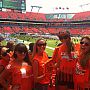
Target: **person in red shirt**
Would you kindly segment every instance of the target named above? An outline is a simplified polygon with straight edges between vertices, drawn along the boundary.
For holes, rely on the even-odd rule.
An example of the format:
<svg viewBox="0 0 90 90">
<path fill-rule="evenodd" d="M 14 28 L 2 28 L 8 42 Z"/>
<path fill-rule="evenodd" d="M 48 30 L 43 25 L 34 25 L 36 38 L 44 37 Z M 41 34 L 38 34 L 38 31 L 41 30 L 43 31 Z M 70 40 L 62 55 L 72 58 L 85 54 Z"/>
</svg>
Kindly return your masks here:
<svg viewBox="0 0 90 90">
<path fill-rule="evenodd" d="M 75 88 L 73 89 L 78 90 L 90 90 L 90 38 L 86 36 L 84 37 L 82 37 L 80 43 L 80 54 L 77 62 L 75 68 L 75 73 L 74 78 Z"/>
<path fill-rule="evenodd" d="M 7 88 L 10 87 L 9 90 L 32 90 L 32 78 L 33 80 L 32 67 L 31 62 L 29 60 L 28 51 L 26 45 L 22 44 L 24 43 L 20 43 L 16 45 L 14 50 L 13 59 L 13 60 L 9 62 L 9 63 L 6 67 L 5 69 L 0 76 L 0 83 L 5 89 L 5 90 L 9 89 Z"/>
<path fill-rule="evenodd" d="M 53 62 L 54 62 L 57 69 L 56 74 L 56 90 L 62 89 L 61 90 L 73 89 L 74 88 L 73 77 L 73 71 L 75 62 L 74 51 L 74 45 L 71 41 L 70 33 L 66 31 L 61 31 L 63 32 L 59 32 L 58 34 L 59 40 L 63 43 L 61 45 L 55 48 L 52 58 Z"/>
<path fill-rule="evenodd" d="M 45 51 L 46 45 L 46 41 L 44 39 L 40 38 L 41 39 L 38 39 L 34 45 L 33 54 L 33 70 L 34 78 L 35 88 L 33 89 L 38 90 L 47 90 L 48 88 L 50 77 L 50 72 L 49 74 L 46 68 L 46 63 L 47 63 L 49 58 L 48 57 L 47 53 Z"/>
<path fill-rule="evenodd" d="M 4 70 L 7 64 L 9 63 L 10 59 L 10 57 L 8 51 L 7 53 L 8 49 L 9 48 L 3 47 L 1 49 L 1 54 L 0 67 L 0 73 Z"/>
<path fill-rule="evenodd" d="M 1 54 L 0 67 L 0 75 L 2 73 L 6 66 L 6 64 L 7 66 L 10 60 L 10 57 L 8 51 L 7 53 L 8 48 L 4 47 L 2 47 L 1 50 Z M 1 84 L 0 85 L 0 90 L 4 89 L 3 88 Z"/>
</svg>

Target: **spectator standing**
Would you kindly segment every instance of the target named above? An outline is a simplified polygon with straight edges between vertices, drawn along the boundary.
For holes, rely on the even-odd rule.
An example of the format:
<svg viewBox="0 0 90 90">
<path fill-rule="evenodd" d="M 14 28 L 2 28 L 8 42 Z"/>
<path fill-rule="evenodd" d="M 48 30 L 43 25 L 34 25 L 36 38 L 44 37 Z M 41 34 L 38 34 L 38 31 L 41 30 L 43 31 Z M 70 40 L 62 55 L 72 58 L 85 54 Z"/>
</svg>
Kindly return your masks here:
<svg viewBox="0 0 90 90">
<path fill-rule="evenodd" d="M 6 66 L 6 64 L 7 66 L 10 60 L 10 57 L 8 51 L 7 53 L 8 49 L 9 48 L 3 47 L 1 49 L 1 54 L 0 67 L 0 75 L 2 73 Z M 3 88 L 1 84 L 0 85 L 0 90 L 3 90 Z"/>
<path fill-rule="evenodd" d="M 59 32 L 58 36 L 60 41 L 63 43 L 59 46 L 55 48 L 52 58 L 53 62 L 54 62 L 57 69 L 56 74 L 56 90 L 65 90 L 74 89 L 73 76 L 73 72 L 75 63 L 74 50 L 74 45 L 71 41 L 70 33 L 66 31 L 61 31 L 63 32 Z"/>
<path fill-rule="evenodd" d="M 13 57 L 14 57 L 12 61 L 7 65 L 5 69 L 0 76 L 0 83 L 5 89 L 6 90 L 7 90 L 10 85 L 10 90 L 32 90 L 32 68 L 31 64 L 29 60 L 28 51 L 26 45 L 25 45 L 21 43 L 20 43 L 16 45 L 14 51 Z"/>
<path fill-rule="evenodd" d="M 46 66 L 45 65 L 47 62 L 49 58 L 48 57 L 47 53 L 45 52 L 46 44 L 47 44 L 45 40 L 41 38 L 37 40 L 34 45 L 33 54 L 33 68 L 34 78 L 35 86 L 35 90 L 47 90 L 48 89 L 49 81 L 49 77 L 50 77 L 46 70 Z"/>
<path fill-rule="evenodd" d="M 84 37 L 82 37 L 80 43 L 80 54 L 78 60 L 76 64 L 75 71 L 74 79 L 75 87 L 74 89 L 77 90 L 90 90 L 90 38 L 86 36 Z"/>
</svg>

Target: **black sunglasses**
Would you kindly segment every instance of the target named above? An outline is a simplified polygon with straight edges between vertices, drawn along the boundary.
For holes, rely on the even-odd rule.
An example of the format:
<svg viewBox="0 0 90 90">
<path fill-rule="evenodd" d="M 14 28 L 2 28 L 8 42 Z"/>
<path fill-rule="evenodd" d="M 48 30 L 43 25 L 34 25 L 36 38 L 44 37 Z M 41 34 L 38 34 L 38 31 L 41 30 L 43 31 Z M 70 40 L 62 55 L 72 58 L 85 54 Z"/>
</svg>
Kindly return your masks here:
<svg viewBox="0 0 90 90">
<path fill-rule="evenodd" d="M 37 44 L 37 46 L 41 47 L 42 46 L 46 46 L 47 43 L 42 43 L 44 44 Z"/>
<path fill-rule="evenodd" d="M 89 46 L 90 44 L 86 42 L 80 42 L 81 46 L 82 45 L 84 44 L 85 46 Z"/>
</svg>

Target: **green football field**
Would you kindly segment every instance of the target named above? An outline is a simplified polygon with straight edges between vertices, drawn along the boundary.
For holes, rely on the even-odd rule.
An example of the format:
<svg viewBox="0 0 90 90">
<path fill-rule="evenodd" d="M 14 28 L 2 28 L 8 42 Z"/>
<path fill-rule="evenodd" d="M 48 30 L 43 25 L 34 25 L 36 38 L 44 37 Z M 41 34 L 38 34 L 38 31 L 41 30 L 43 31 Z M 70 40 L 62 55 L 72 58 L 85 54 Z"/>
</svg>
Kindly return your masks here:
<svg viewBox="0 0 90 90">
<path fill-rule="evenodd" d="M 57 47 L 57 45 L 61 42 L 59 40 L 51 39 L 46 39 L 47 44 L 46 51 L 49 57 L 50 56 L 51 57 L 53 53 L 55 47 Z M 33 38 L 29 36 L 11 36 L 11 38 L 16 38 L 20 40 L 25 41 L 23 42 L 27 45 L 30 45 L 28 44 L 32 42 L 36 43 L 34 42 L 39 38 L 34 38 L 33 36 Z M 75 38 L 77 37 L 73 38 L 72 39 L 73 43 L 79 43 L 80 39 L 81 38 Z M 6 45 L 6 41 L 2 41 L 2 45 Z M 27 41 L 28 43 L 26 43 Z"/>
<path fill-rule="evenodd" d="M 61 43 L 59 40 L 51 39 L 46 39 L 47 45 L 48 47 L 52 47 L 50 48 L 46 48 L 46 53 L 47 51 L 48 56 L 52 56 L 55 46 L 56 48 L 58 44 Z M 34 38 L 33 36 L 33 38 L 29 36 L 20 36 L 18 37 L 14 37 L 16 38 L 20 38 L 18 39 L 24 40 L 30 42 L 34 42 L 39 38 Z M 74 44 L 77 43 L 81 42 L 80 41 L 80 38 L 82 37 L 72 37 L 71 39 Z"/>
</svg>

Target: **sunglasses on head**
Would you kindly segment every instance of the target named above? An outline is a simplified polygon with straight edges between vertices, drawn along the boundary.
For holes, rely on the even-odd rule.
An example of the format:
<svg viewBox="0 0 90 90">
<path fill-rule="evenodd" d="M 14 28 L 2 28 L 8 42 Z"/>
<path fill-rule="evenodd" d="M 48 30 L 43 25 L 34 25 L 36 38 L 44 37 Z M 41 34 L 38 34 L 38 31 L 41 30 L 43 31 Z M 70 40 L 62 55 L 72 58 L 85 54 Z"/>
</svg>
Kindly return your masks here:
<svg viewBox="0 0 90 90">
<path fill-rule="evenodd" d="M 59 40 L 66 39 L 68 38 L 68 36 L 62 36 L 58 38 L 61 39 Z"/>
<path fill-rule="evenodd" d="M 81 46 L 82 45 L 84 44 L 85 46 L 89 46 L 90 44 L 86 42 L 80 42 Z"/>
<path fill-rule="evenodd" d="M 36 45 L 40 47 L 41 46 L 46 46 L 46 43 L 42 43 L 44 44 L 38 44 Z"/>
<path fill-rule="evenodd" d="M 7 52 L 3 52 L 2 55 L 3 56 L 7 56 Z"/>
</svg>

